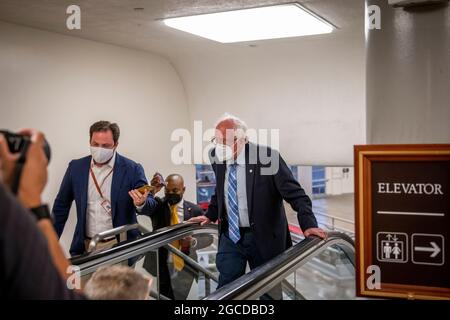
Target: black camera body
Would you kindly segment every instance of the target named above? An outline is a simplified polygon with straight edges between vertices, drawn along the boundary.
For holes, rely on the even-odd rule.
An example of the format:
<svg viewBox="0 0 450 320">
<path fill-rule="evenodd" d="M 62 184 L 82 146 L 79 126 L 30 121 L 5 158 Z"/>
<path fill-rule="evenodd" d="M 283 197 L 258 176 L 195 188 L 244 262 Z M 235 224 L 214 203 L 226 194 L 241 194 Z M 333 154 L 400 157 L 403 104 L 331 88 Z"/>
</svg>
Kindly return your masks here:
<svg viewBox="0 0 450 320">
<path fill-rule="evenodd" d="M 10 152 L 14 154 L 19 154 L 19 158 L 16 162 L 12 179 L 11 184 L 11 191 L 15 194 L 17 194 L 19 188 L 20 180 L 23 168 L 26 161 L 26 157 L 28 149 L 31 143 L 31 139 L 29 136 L 12 133 L 6 130 L 0 130 L 0 134 L 2 134 L 7 142 Z M 47 141 L 44 141 L 43 149 L 49 163 L 51 156 L 51 150 L 49 145 Z"/>
<path fill-rule="evenodd" d="M 0 134 L 2 134 L 7 142 L 10 152 L 14 154 L 20 154 L 19 162 L 23 157 L 23 163 L 26 158 L 26 153 L 31 142 L 31 138 L 28 136 L 12 133 L 6 130 L 0 130 Z M 46 156 L 49 162 L 50 161 L 51 155 L 51 150 L 49 145 L 46 140 L 43 147 Z"/>
</svg>

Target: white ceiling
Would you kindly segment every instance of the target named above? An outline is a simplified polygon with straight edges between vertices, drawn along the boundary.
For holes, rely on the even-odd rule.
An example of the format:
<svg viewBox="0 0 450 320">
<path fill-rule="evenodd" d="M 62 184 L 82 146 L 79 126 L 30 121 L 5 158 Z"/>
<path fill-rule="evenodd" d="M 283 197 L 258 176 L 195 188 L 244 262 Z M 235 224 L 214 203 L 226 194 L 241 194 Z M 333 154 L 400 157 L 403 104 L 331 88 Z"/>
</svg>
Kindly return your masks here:
<svg viewBox="0 0 450 320">
<path fill-rule="evenodd" d="M 0 0 L 0 20 L 63 34 L 157 53 L 172 59 L 185 53 L 190 54 L 198 52 L 223 52 L 229 50 L 234 50 L 251 45 L 264 48 L 283 43 L 298 44 L 317 38 L 337 37 L 350 33 L 362 33 L 364 21 L 363 13 L 364 7 L 364 0 L 323 0 L 297 1 L 338 27 L 336 31 L 329 35 L 262 41 L 256 43 L 222 44 L 171 29 L 163 25 L 162 18 L 181 16 L 276 4 L 294 2 L 275 0 L 75 0 Z M 67 30 L 66 25 L 66 7 L 72 4 L 78 4 L 81 8 L 81 30 Z M 137 11 L 133 8 L 144 8 Z"/>
</svg>

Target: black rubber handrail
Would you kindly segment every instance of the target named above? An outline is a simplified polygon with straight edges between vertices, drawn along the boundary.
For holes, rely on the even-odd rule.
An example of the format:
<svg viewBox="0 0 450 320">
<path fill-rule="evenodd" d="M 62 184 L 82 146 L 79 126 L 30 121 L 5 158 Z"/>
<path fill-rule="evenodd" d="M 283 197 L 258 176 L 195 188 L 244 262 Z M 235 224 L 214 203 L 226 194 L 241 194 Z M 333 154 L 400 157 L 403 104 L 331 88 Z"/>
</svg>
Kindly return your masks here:
<svg viewBox="0 0 450 320">
<path fill-rule="evenodd" d="M 248 299 L 254 299 L 266 292 L 276 285 L 279 281 L 298 267 L 309 261 L 320 252 L 330 246 L 337 244 L 342 246 L 343 251 L 353 266 L 355 265 L 354 256 L 354 242 L 348 235 L 338 232 L 329 232 L 326 241 L 316 237 L 309 237 L 284 252 L 263 265 L 242 276 L 233 282 L 218 289 L 210 295 L 204 298 L 204 300 L 230 300 L 237 299 L 241 300 Z"/>
</svg>

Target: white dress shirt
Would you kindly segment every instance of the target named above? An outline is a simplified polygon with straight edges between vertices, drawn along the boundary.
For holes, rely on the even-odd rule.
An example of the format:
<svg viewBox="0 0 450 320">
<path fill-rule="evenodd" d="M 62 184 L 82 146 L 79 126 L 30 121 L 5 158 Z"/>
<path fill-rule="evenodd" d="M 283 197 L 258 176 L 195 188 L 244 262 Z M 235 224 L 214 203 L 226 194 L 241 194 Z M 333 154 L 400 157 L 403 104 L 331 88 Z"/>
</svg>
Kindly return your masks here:
<svg viewBox="0 0 450 320">
<path fill-rule="evenodd" d="M 88 196 L 87 200 L 86 223 L 86 236 L 90 238 L 101 232 L 112 229 L 113 227 L 112 216 L 105 211 L 101 204 L 104 200 L 100 195 L 95 185 L 90 172 L 89 173 Z M 106 176 L 113 170 L 116 157 L 116 152 L 108 163 L 99 167 L 94 164 L 93 159 L 91 162 L 91 167 L 104 197 L 111 202 L 111 190 L 114 171 L 105 179 Z"/>
<path fill-rule="evenodd" d="M 177 205 L 177 211 L 179 219 L 179 221 L 180 223 L 184 221 L 184 200 L 182 199 Z"/>
<path fill-rule="evenodd" d="M 178 203 L 176 204 L 177 208 L 177 212 L 179 223 L 182 223 L 184 220 L 184 199 L 183 199 Z M 171 206 L 168 207 L 171 208 Z"/>
<path fill-rule="evenodd" d="M 239 227 L 250 227 L 248 208 L 247 202 L 246 181 L 246 177 L 245 154 L 245 150 L 242 150 L 238 156 L 236 160 L 237 168 L 236 166 L 237 188 L 238 205 L 239 217 Z M 227 212 L 229 211 L 228 198 L 228 185 L 229 167 L 234 162 L 227 162 L 226 167 L 225 178 L 224 189 L 226 208 Z"/>
</svg>

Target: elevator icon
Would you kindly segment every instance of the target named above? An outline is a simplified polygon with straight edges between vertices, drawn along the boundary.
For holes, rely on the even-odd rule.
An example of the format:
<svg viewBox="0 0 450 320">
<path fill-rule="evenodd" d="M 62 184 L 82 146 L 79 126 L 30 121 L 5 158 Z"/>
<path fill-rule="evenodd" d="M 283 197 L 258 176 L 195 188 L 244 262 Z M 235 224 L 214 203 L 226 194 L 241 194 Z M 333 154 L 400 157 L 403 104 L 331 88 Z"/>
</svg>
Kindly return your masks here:
<svg viewBox="0 0 450 320">
<path fill-rule="evenodd" d="M 408 238 L 407 234 L 399 232 L 377 232 L 377 257 L 378 261 L 382 262 L 397 263 L 406 263 L 408 260 Z"/>
</svg>

